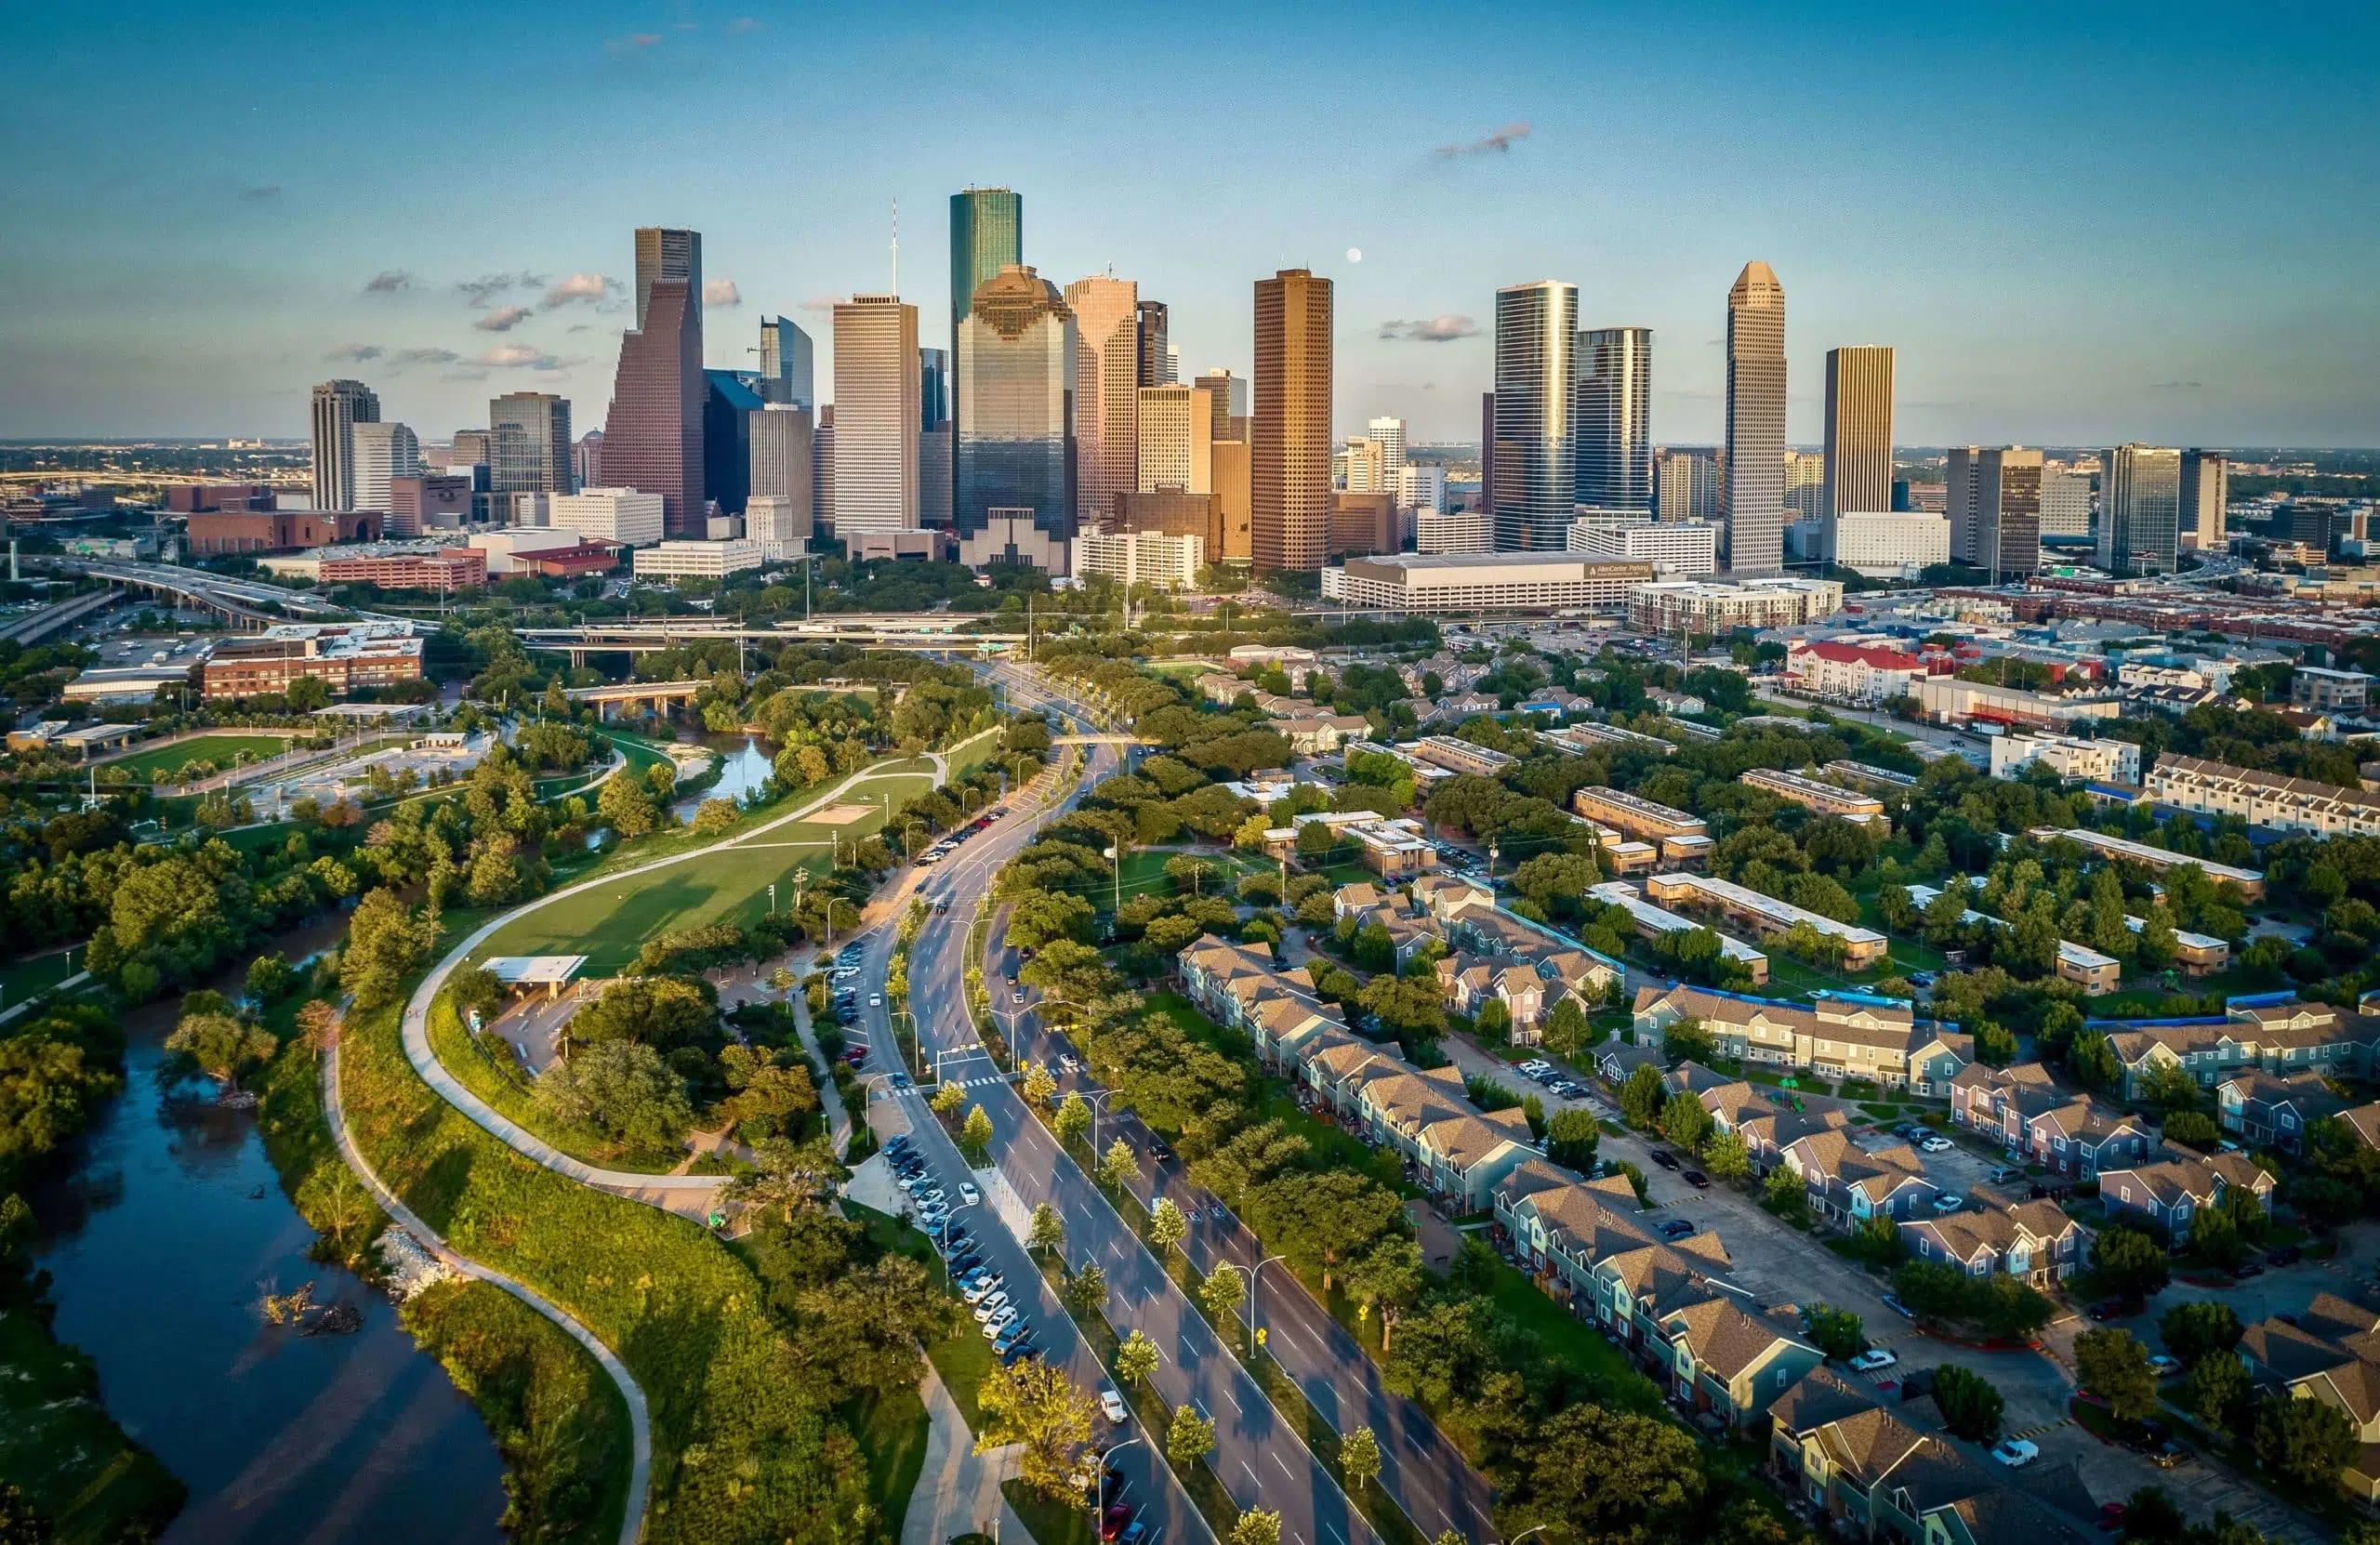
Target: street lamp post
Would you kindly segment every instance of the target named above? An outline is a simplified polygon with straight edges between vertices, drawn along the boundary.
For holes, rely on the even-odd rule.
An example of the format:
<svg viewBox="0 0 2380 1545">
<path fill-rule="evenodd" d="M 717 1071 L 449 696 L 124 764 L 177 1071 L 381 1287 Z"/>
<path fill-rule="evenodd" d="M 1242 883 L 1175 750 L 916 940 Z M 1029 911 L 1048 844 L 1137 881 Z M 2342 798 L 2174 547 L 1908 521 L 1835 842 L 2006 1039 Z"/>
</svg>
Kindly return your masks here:
<svg viewBox="0 0 2380 1545">
<path fill-rule="evenodd" d="M 1265 1266 L 1287 1259 L 1284 1255 L 1276 1254 L 1261 1260 L 1253 1268 L 1249 1269 L 1250 1311 L 1250 1352 L 1252 1356 L 1258 1333 L 1257 1320 L 1259 1316 L 1261 1305 L 1260 1292 L 1262 1269 Z"/>
<path fill-rule="evenodd" d="M 1111 1457 L 1126 1447 L 1143 1442 L 1144 1434 L 1136 1433 L 1098 1452 L 1090 1486 L 1092 1536 L 1095 1539 L 1101 1537 L 1102 1512 L 1104 1501 L 1104 1480 Z"/>
</svg>

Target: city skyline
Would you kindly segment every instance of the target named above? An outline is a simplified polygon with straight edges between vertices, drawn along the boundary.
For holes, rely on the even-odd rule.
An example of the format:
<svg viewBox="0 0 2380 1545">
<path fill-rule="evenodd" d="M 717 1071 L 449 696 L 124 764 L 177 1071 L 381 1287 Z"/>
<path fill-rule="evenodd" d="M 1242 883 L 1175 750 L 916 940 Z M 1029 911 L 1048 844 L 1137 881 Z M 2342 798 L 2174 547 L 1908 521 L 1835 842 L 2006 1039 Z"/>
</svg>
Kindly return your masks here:
<svg viewBox="0 0 2380 1545">
<path fill-rule="evenodd" d="M 56 59 L 7 131 L 25 184 L 0 253 L 0 276 L 23 301 L 0 326 L 0 435 L 302 433 L 310 384 L 337 375 L 371 377 L 429 440 L 476 421 L 468 405 L 517 385 L 572 396 L 578 423 L 600 424 L 630 282 L 617 231 L 659 223 L 705 231 L 711 367 L 747 366 L 760 317 L 890 286 L 892 200 L 907 214 L 901 290 L 927 319 L 947 317 L 946 203 L 968 184 L 1006 183 L 1035 206 L 1024 258 L 1061 286 L 1108 269 L 1165 300 L 1183 374 L 1250 366 L 1246 285 L 1283 266 L 1306 266 L 1340 285 L 1336 431 L 1393 413 L 1421 441 L 1461 437 L 1490 374 L 1487 329 L 1497 287 L 1544 274 L 1580 284 L 1581 327 L 1644 325 L 1667 340 L 1652 417 L 1662 442 L 1717 443 L 1724 374 L 1710 292 L 1757 254 L 1795 295 L 1789 440 L 1818 442 L 1824 350 L 1871 338 L 1899 350 L 1902 433 L 1912 442 L 2356 444 L 2380 418 L 2380 391 L 2360 362 L 2376 309 L 2346 264 L 2380 216 L 2336 196 L 2373 105 L 2348 86 L 2369 19 L 2310 11 L 2269 20 L 2266 48 L 2225 53 L 2181 12 L 2060 19 L 2056 33 L 1919 18 L 1887 40 L 1853 14 L 1676 18 L 1652 41 L 1617 22 L 1554 15 L 1525 56 L 1461 19 L 1360 36 L 1364 58 L 1420 68 L 1435 105 L 1420 115 L 1362 101 L 1355 65 L 1288 92 L 1294 46 L 1223 68 L 1183 22 L 1138 29 L 1178 73 L 1151 101 L 1115 100 L 1060 67 L 1052 118 L 948 129 L 930 104 L 956 93 L 985 20 L 931 10 L 898 38 L 783 12 L 655 19 L 619 6 L 562 22 L 471 15 L 471 54 L 440 65 L 490 116 L 449 125 L 395 107 L 405 40 L 440 27 L 435 11 L 343 22 L 328 70 L 298 69 L 307 30 L 274 14 L 136 9 L 124 28 L 60 13 L 0 21 L 20 56 Z M 293 142 L 231 121 L 165 138 L 70 109 L 65 82 L 101 73 L 129 93 L 233 65 L 290 75 L 291 107 L 352 115 L 355 133 Z M 454 218 L 434 190 L 486 143 L 535 125 L 567 149 L 565 176 L 541 162 L 472 184 L 503 218 Z M 1878 88 L 1844 103 L 1769 86 L 1833 48 L 1868 69 Z M 1566 59 L 1644 49 L 1648 62 L 1586 103 L 1562 87 Z M 1197 165 L 1129 152 L 1165 141 L 1182 99 L 1215 104 Z M 869 147 L 863 156 L 716 154 L 746 133 Z M 1488 41 L 1437 57 L 1420 33 Z M 2223 109 L 2245 94 L 2268 103 L 2251 122 Z M 2228 189 L 2216 240 L 2203 195 Z M 2301 239 L 2308 208 L 2323 209 L 2324 241 Z M 725 102 L 774 101 L 747 124 Z M 498 70 L 521 89 L 476 92 Z"/>
</svg>

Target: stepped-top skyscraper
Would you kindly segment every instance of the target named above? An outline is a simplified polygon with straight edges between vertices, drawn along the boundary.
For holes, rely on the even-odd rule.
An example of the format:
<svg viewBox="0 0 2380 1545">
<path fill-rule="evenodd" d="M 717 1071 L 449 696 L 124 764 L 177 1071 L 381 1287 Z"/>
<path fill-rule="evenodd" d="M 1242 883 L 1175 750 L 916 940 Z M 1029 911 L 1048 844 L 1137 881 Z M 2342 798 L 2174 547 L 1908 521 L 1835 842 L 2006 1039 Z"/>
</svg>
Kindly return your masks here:
<svg viewBox="0 0 2380 1545">
<path fill-rule="evenodd" d="M 641 297 L 640 326 L 625 333 L 604 432 L 602 462 L 608 484 L 662 495 L 665 533 L 673 537 L 704 531 L 705 499 L 703 415 L 707 388 L 702 367 L 698 291 L 686 279 L 655 277 Z M 640 284 L 642 280 L 645 232 L 639 231 Z"/>
<path fill-rule="evenodd" d="M 1025 512 L 1048 543 L 1039 553 L 1017 556 L 1061 561 L 1075 533 L 1073 426 L 1077 350 L 1075 318 L 1056 287 L 1025 265 L 1010 265 L 978 287 L 958 336 L 956 390 L 958 412 L 953 527 L 965 542 L 975 542 L 995 524 L 994 511 Z M 1001 557 L 1016 534 L 1004 532 Z"/>
<path fill-rule="evenodd" d="M 1726 459 L 1724 481 L 1726 565 L 1731 572 L 1760 574 L 1781 572 L 1783 563 L 1782 526 L 1786 416 L 1785 297 L 1776 274 L 1765 261 L 1747 262 L 1729 292 L 1726 340 Z"/>
<path fill-rule="evenodd" d="M 311 408 L 313 505 L 318 510 L 336 511 L 356 508 L 352 425 L 380 421 L 380 404 L 377 394 L 361 380 L 339 378 L 317 384 L 312 390 Z"/>
<path fill-rule="evenodd" d="M 1496 296 L 1493 485 L 1488 492 L 1498 550 L 1564 550 L 1575 502 L 1577 445 L 1574 415 L 1576 398 L 1577 288 L 1567 283 L 1550 280 L 1503 287 Z"/>
<path fill-rule="evenodd" d="M 1650 514 L 1654 505 L 1653 446 L 1650 432 L 1650 360 L 1653 334 L 1643 326 L 1588 330 L 1580 335 L 1577 360 L 1579 386 L 1576 407 L 1577 469 L 1575 496 L 1577 504 L 1600 509 Z"/>
<path fill-rule="evenodd" d="M 969 188 L 949 197 L 951 351 L 956 355 L 959 335 L 978 289 L 1007 267 L 1023 264 L 1021 195 L 1006 188 Z M 953 380 L 949 406 L 952 417 L 957 417 L 964 385 Z"/>
<path fill-rule="evenodd" d="M 669 228 L 640 228 L 635 231 L 636 297 L 636 327 L 645 328 L 651 292 L 654 283 L 667 280 L 684 284 L 694 302 L 694 324 L 699 335 L 702 287 L 701 238 L 697 231 Z"/>
<path fill-rule="evenodd" d="M 1844 514 L 1890 511 L 1893 463 L 1894 350 L 1884 346 L 1856 346 L 1829 350 L 1826 356 L 1825 418 L 1822 511 L 1828 519 Z"/>
<path fill-rule="evenodd" d="M 1250 450 L 1251 561 L 1259 573 L 1278 570 L 1315 572 L 1324 567 L 1329 545 L 1332 450 L 1333 288 L 1330 281 L 1298 269 L 1282 271 L 1254 285 L 1254 362 Z"/>
</svg>

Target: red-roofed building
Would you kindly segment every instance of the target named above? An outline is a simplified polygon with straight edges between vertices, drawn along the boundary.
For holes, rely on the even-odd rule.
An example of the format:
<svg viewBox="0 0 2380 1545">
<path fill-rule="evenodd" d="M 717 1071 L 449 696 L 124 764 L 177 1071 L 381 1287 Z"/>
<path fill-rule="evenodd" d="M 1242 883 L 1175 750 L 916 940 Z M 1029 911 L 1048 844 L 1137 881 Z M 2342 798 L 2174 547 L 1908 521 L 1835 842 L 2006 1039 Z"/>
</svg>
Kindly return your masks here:
<svg viewBox="0 0 2380 1545">
<path fill-rule="evenodd" d="M 1790 647 L 1784 674 L 1788 687 L 1822 697 L 1873 704 L 1910 694 L 1916 681 L 1929 674 L 1929 662 L 1923 656 L 1882 645 L 1827 642 L 1794 641 Z"/>
</svg>

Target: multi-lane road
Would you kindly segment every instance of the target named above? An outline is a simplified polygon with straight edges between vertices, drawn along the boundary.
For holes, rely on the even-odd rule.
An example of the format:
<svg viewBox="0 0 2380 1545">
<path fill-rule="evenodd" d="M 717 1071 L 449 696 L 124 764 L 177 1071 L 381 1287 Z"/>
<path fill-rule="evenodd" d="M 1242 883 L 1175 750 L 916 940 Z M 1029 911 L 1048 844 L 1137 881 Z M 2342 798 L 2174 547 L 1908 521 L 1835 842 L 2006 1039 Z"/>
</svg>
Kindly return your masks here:
<svg viewBox="0 0 2380 1545">
<path fill-rule="evenodd" d="M 994 1123 L 993 1160 L 1026 1211 L 1044 1201 L 1056 1207 L 1066 1226 L 1068 1261 L 1101 1265 L 1111 1286 L 1107 1314 L 1120 1334 L 1138 1329 L 1158 1346 L 1162 1362 L 1151 1383 L 1170 1406 L 1193 1406 L 1216 1423 L 1217 1446 L 1208 1460 L 1238 1508 L 1278 1512 L 1289 1545 L 1381 1545 L 1379 1537 L 1306 1445 L 1298 1423 L 1284 1416 L 1069 1155 L 1063 1153 L 982 1048 L 964 1008 L 967 940 L 976 905 L 998 869 L 1043 824 L 1034 812 L 1016 807 L 1010 817 L 968 843 L 945 865 L 905 874 L 886 913 L 895 917 L 912 892 L 952 906 L 930 919 L 914 946 L 908 972 L 922 1063 L 964 1085 Z M 1273 1349 L 1327 1417 L 1344 1426 L 1373 1425 L 1384 1450 L 1383 1486 L 1407 1502 L 1426 1534 L 1451 1526 L 1472 1540 L 1489 1537 L 1486 1487 L 1415 1408 L 1381 1390 L 1375 1367 L 1277 1266 L 1267 1273 L 1263 1324 Z M 1117 1457 L 1150 1515 L 1151 1530 L 1204 1539 L 1211 1534 L 1163 1465 L 1142 1471 L 1137 1454 L 1164 1441 L 1163 1433 L 1140 1434 L 1135 1420 L 1130 1433 L 1146 1439 Z M 914 1089 L 892 1095 L 898 1117 L 879 1108 L 879 1131 L 906 1118 L 954 1196 L 961 1162 Z M 1028 1316 L 1055 1359 L 1092 1378 L 1078 1339 L 1048 1292 Z M 1050 706 L 1080 722 L 1087 711 L 1023 670 L 998 667 L 1012 707 Z M 974 1238 L 1013 1254 L 1008 1280 L 1035 1285 L 1019 1247 L 986 1206 L 963 1211 Z M 902 1072 L 885 1009 L 864 1010 L 870 1074 Z M 1193 1259 L 1250 1261 L 1251 1238 L 1226 1238 L 1232 1225 L 1205 1221 Z M 879 990 L 893 945 L 889 922 L 865 936 L 860 964 L 871 995 Z M 1185 1182 L 1147 1158 L 1144 1141 L 1143 1199 L 1154 1187 L 1172 1195 Z M 1116 747 L 1090 746 L 1083 787 L 1117 769 Z"/>
</svg>

